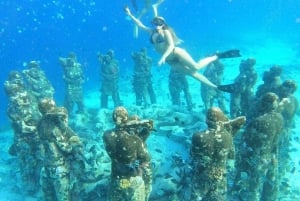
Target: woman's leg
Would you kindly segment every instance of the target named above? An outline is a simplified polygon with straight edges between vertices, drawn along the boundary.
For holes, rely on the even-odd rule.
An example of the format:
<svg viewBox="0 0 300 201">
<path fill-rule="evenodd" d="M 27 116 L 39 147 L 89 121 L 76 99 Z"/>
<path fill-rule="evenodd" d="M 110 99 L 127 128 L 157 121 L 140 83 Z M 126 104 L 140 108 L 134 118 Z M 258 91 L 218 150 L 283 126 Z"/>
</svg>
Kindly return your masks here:
<svg viewBox="0 0 300 201">
<path fill-rule="evenodd" d="M 213 88 L 217 88 L 217 86 L 210 81 L 203 75 L 196 70 L 189 68 L 191 67 L 185 66 L 180 62 L 176 62 L 178 63 L 174 63 L 170 64 L 172 68 L 173 68 L 178 71 L 182 73 L 190 76 L 201 82 L 206 85 Z"/>
<path fill-rule="evenodd" d="M 200 60 L 199 60 L 197 64 L 198 64 L 197 67 L 198 70 L 205 67 L 212 62 L 217 60 L 219 58 L 215 55 L 207 57 L 206 57 Z"/>
<path fill-rule="evenodd" d="M 217 60 L 218 57 L 216 55 L 208 57 L 202 59 L 197 62 L 193 59 L 187 51 L 181 48 L 177 47 L 174 50 L 174 54 L 177 56 L 180 61 L 184 66 L 188 66 L 190 68 L 194 70 L 198 70 L 203 68 L 205 67 L 212 62 L 216 60 Z"/>
<path fill-rule="evenodd" d="M 210 87 L 217 89 L 217 86 L 210 81 L 203 75 L 200 73 L 196 71 L 193 71 L 195 72 L 190 72 L 192 73 L 188 74 L 189 75 L 202 83 Z"/>
</svg>

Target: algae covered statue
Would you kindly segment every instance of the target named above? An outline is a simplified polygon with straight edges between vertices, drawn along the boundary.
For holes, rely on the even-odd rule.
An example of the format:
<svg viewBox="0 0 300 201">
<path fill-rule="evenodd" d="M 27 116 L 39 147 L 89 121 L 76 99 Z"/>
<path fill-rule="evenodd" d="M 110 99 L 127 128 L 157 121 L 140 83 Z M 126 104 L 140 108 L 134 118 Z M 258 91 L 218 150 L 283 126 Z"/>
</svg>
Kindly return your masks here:
<svg viewBox="0 0 300 201">
<path fill-rule="evenodd" d="M 239 130 L 247 119 L 243 116 L 238 117 L 230 121 L 219 108 L 213 107 L 208 110 L 206 116 L 207 130 L 195 133 L 192 138 L 192 143 L 190 152 L 192 159 L 192 188 L 191 201 L 224 201 L 228 200 L 227 195 L 227 179 L 226 175 L 227 171 L 226 165 L 228 159 L 233 159 L 234 153 L 233 137 Z"/>
<path fill-rule="evenodd" d="M 239 151 L 236 157 L 236 175 L 232 191 L 232 195 L 239 199 L 255 201 L 265 200 L 266 201 L 276 201 L 278 198 L 278 187 L 279 183 L 278 178 L 278 156 L 279 140 L 282 134 L 284 126 L 284 121 L 278 109 L 278 96 L 274 93 L 270 92 L 262 96 L 257 108 L 257 117 L 250 121 L 247 125 L 242 135 Z"/>
<path fill-rule="evenodd" d="M 116 107 L 113 113 L 113 120 L 116 125 L 114 129 L 106 131 L 103 136 L 104 145 L 106 150 L 111 159 L 111 181 L 109 195 L 109 201 L 121 201 L 125 200 L 142 201 L 148 200 L 152 189 L 151 185 L 152 183 L 152 173 L 150 163 L 150 157 L 145 142 L 153 129 L 153 120 L 140 120 L 135 116 L 129 118 L 127 109 L 123 107 Z"/>
<path fill-rule="evenodd" d="M 23 70 L 23 74 L 27 83 L 27 89 L 35 96 L 38 101 L 44 98 L 53 98 L 54 92 L 55 92 L 53 87 L 51 83 L 48 79 L 44 71 L 41 69 L 39 61 L 30 61 L 27 65 L 28 69 Z"/>
<path fill-rule="evenodd" d="M 172 104 L 176 106 L 182 106 L 181 93 L 183 92 L 184 97 L 186 104 L 188 110 L 191 111 L 193 107 L 192 98 L 189 87 L 189 84 L 185 74 L 183 74 L 176 70 L 171 68 L 170 70 L 169 77 L 169 81 L 168 86 L 171 98 Z"/>
<path fill-rule="evenodd" d="M 209 87 L 206 85 L 201 85 L 201 97 L 204 104 L 204 109 L 205 113 L 209 108 L 215 106 L 215 102 L 219 108 L 226 113 L 225 99 L 224 94 L 222 91 Z M 224 64 L 222 64 L 220 60 L 215 60 L 217 61 L 212 62 L 205 70 L 203 74 L 211 81 L 215 84 L 217 85 L 221 85 L 223 79 L 224 69 Z"/>
<path fill-rule="evenodd" d="M 78 197 L 78 193 L 76 188 L 77 184 L 76 171 L 73 166 L 76 162 L 81 163 L 81 161 L 77 161 L 77 155 L 81 155 L 80 150 L 83 145 L 80 139 L 77 135 L 68 125 L 68 111 L 63 107 L 57 107 L 53 99 L 42 99 L 39 104 L 39 110 L 43 116 L 38 125 L 38 131 L 44 150 L 44 166 L 41 178 L 42 184 L 42 188 L 44 195 L 44 199 L 47 201 L 51 201 L 55 200 L 62 201 L 80 200 Z"/>
<path fill-rule="evenodd" d="M 292 142 L 292 133 L 291 129 L 292 129 L 296 126 L 294 117 L 299 109 L 299 104 L 298 100 L 295 95 L 295 93 L 297 89 L 297 82 L 296 84 L 295 80 L 292 80 L 288 79 L 290 80 L 285 80 L 278 88 L 277 93 L 280 100 L 281 105 L 280 106 L 280 111 L 283 117 L 284 121 L 284 131 L 281 136 L 280 138 L 279 145 L 279 172 L 282 176 L 283 175 L 290 170 L 291 158 L 289 153 L 292 145 L 291 140 Z M 286 185 L 282 183 L 281 185 Z"/>
<path fill-rule="evenodd" d="M 253 104 L 255 98 L 254 94 L 253 89 L 256 83 L 258 75 L 255 69 L 256 60 L 253 58 L 249 58 L 241 61 L 239 67 L 239 74 L 235 79 L 233 84 L 229 85 L 224 85 L 222 86 L 226 86 L 227 91 L 231 93 L 230 96 L 230 113 L 231 117 L 236 117 L 240 115 L 244 115 L 248 117 L 250 116 L 249 114 L 249 110 Z"/>
<path fill-rule="evenodd" d="M 10 71 L 8 80 L 4 82 L 4 88 L 8 98 L 7 115 L 11 123 L 14 134 L 13 138 L 13 142 L 9 149 L 10 155 L 15 156 L 18 164 L 21 178 L 23 191 L 31 195 L 33 195 L 39 191 L 40 187 L 39 183 L 40 177 L 40 173 L 42 166 L 42 157 L 41 155 L 42 151 L 40 145 L 40 140 L 37 131 L 37 126 L 38 122 L 41 117 L 37 107 L 36 98 L 27 90 L 21 73 L 17 71 Z"/>
<path fill-rule="evenodd" d="M 282 83 L 281 77 L 282 71 L 282 67 L 277 65 L 273 65 L 269 70 L 265 71 L 264 71 L 262 79 L 263 79 L 263 83 L 258 86 L 257 88 L 256 95 L 255 93 L 256 98 L 260 98 L 265 94 L 269 92 L 277 93 L 279 87 Z"/>
<path fill-rule="evenodd" d="M 151 81 L 152 76 L 151 71 L 152 63 L 152 59 L 147 55 L 147 51 L 146 48 L 142 48 L 139 52 L 132 52 L 131 56 L 134 62 L 134 67 L 133 82 L 132 80 L 133 87 L 136 97 L 136 105 L 141 106 L 143 106 L 142 105 L 146 107 L 150 105 L 151 102 L 151 104 L 155 104 L 156 102 L 156 98 L 152 84 L 152 79 Z"/>
<path fill-rule="evenodd" d="M 114 107 L 120 106 L 122 104 L 120 99 L 119 90 L 119 63 L 117 59 L 115 59 L 115 54 L 113 50 L 108 50 L 107 54 L 102 54 L 98 53 L 98 61 L 99 61 L 101 65 L 100 69 L 101 89 L 100 88 L 101 96 L 101 108 L 108 108 L 108 98 L 111 97 L 113 101 Z"/>
<path fill-rule="evenodd" d="M 84 112 L 83 89 L 83 84 L 85 80 L 83 72 L 83 70 L 80 63 L 78 63 L 77 58 L 75 54 L 71 52 L 66 58 L 60 57 L 59 60 L 60 63 L 63 68 L 64 72 L 63 79 L 65 82 L 66 89 L 65 94 L 66 92 L 65 99 L 65 106 L 71 115 L 74 109 L 76 105 L 77 107 L 77 113 L 82 113 Z"/>
</svg>

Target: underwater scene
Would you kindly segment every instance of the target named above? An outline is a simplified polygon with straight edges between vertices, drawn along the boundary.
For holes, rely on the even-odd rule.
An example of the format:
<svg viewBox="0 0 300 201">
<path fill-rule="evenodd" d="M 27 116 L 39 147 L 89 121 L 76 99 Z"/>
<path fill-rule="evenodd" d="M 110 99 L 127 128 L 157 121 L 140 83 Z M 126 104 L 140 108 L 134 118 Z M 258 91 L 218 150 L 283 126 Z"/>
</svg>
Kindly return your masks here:
<svg viewBox="0 0 300 201">
<path fill-rule="evenodd" d="M 46 1 L 30 0 L 1 0 L 0 5 L 0 82 L 2 86 L 0 93 L 0 201 L 207 201 L 300 201 L 300 115 L 298 103 L 300 96 L 299 84 L 300 78 L 300 0 L 162 0 L 75 0 L 71 1 L 55 0 Z"/>
</svg>

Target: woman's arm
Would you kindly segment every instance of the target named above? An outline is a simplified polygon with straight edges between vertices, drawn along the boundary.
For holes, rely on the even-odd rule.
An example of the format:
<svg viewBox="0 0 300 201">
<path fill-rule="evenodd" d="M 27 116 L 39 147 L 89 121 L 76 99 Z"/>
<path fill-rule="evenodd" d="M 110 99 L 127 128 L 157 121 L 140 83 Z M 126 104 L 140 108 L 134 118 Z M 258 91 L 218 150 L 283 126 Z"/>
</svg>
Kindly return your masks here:
<svg viewBox="0 0 300 201">
<path fill-rule="evenodd" d="M 172 36 L 170 31 L 168 30 L 163 30 L 164 32 L 165 37 L 166 41 L 166 45 L 168 46 L 166 50 L 163 54 L 161 58 L 158 63 L 159 66 L 165 63 L 166 58 L 171 54 L 175 47 L 175 44 Z"/>
<path fill-rule="evenodd" d="M 125 7 L 125 12 L 134 22 L 137 26 L 146 31 L 150 33 L 152 33 L 152 29 L 146 26 L 138 19 L 134 16 L 132 14 L 129 8 L 127 7 Z"/>
</svg>

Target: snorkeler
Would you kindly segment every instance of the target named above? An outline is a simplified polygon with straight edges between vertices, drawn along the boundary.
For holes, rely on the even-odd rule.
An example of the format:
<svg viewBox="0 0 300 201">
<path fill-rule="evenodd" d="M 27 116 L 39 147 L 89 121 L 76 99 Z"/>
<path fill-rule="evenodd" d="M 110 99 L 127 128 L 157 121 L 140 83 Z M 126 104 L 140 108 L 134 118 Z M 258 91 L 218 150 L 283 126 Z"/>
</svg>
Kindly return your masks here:
<svg viewBox="0 0 300 201">
<path fill-rule="evenodd" d="M 159 4 L 155 4 L 151 7 L 153 7 L 155 15 L 154 20 L 153 18 L 152 23 L 156 28 L 152 28 L 145 26 L 137 17 L 133 16 L 129 8 L 127 6 L 125 9 L 126 14 L 133 20 L 136 25 L 145 31 L 149 33 L 151 41 L 156 51 L 161 54 L 161 58 L 158 62 L 159 67 L 167 62 L 171 67 L 180 72 L 186 74 L 207 85 L 214 88 L 218 88 L 218 87 L 197 71 L 205 67 L 210 63 L 218 59 L 224 58 L 241 57 L 239 50 L 230 50 L 222 53 L 218 53 L 208 57 L 202 59 L 196 62 L 185 49 L 176 46 L 182 42 L 176 35 L 172 28 L 168 26 L 164 18 L 157 15 L 157 8 Z"/>
<path fill-rule="evenodd" d="M 131 0 L 131 3 L 134 9 L 138 12 L 137 19 L 141 19 L 149 10 L 151 7 L 151 6 L 153 7 L 154 11 L 154 16 L 157 16 L 157 7 L 165 0 L 159 0 L 154 4 L 152 5 L 152 0 L 144 0 L 144 4 L 142 10 L 141 8 L 140 12 L 137 4 L 137 1 L 135 0 Z M 133 34 L 135 38 L 137 38 L 139 33 L 138 32 L 138 27 L 136 24 L 134 27 L 134 32 Z"/>
</svg>

